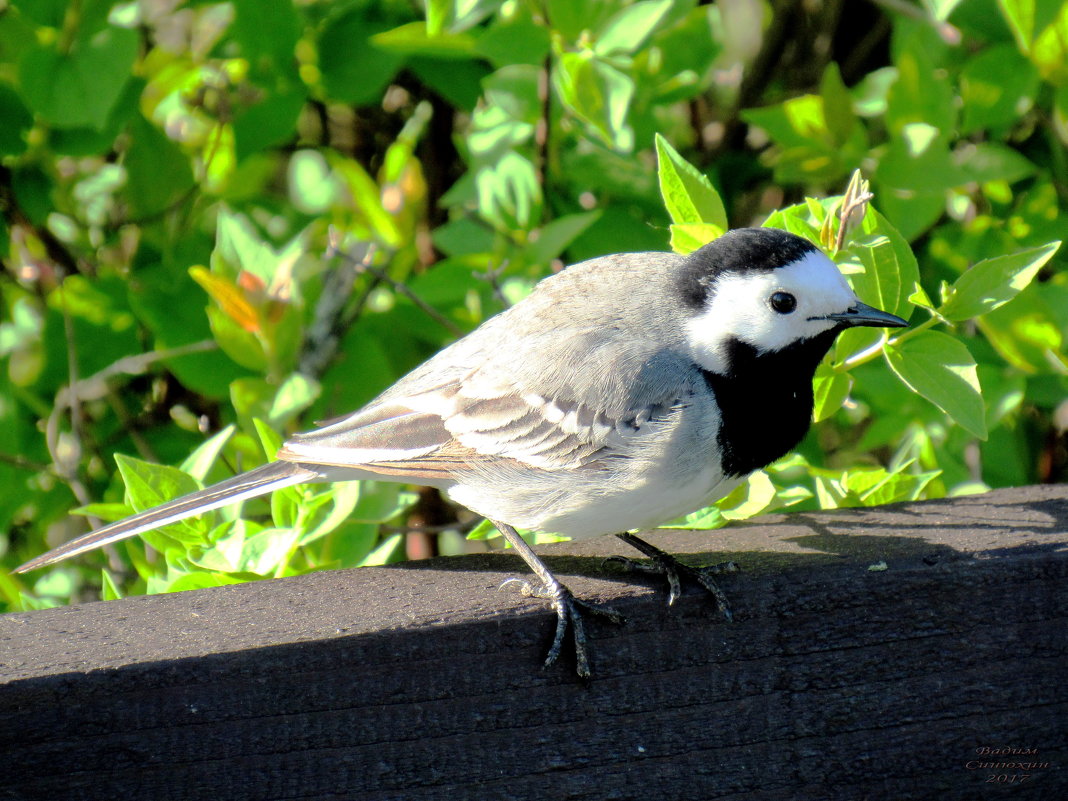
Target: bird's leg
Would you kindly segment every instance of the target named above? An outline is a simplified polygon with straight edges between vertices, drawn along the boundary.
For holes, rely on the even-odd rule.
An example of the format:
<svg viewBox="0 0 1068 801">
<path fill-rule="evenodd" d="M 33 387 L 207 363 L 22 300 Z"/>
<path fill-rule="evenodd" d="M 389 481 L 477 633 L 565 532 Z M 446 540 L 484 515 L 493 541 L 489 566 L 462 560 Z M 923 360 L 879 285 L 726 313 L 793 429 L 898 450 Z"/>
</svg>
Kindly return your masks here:
<svg viewBox="0 0 1068 801">
<path fill-rule="evenodd" d="M 726 573 L 737 572 L 739 568 L 733 561 L 704 567 L 691 567 L 680 562 L 676 558 L 630 533 L 618 533 L 617 537 L 652 559 L 651 564 L 640 563 L 626 557 L 618 556 L 609 557 L 606 561 L 618 562 L 632 570 L 665 575 L 669 584 L 669 605 L 673 604 L 681 595 L 681 578 L 685 577 L 696 582 L 711 594 L 715 600 L 718 609 L 729 622 L 732 618 L 730 605 L 725 595 L 712 577 Z"/>
<path fill-rule="evenodd" d="M 625 622 L 624 616 L 610 608 L 591 604 L 576 598 L 569 589 L 558 581 L 545 564 L 512 526 L 491 520 L 540 580 L 542 587 L 534 587 L 528 582 L 520 581 L 524 595 L 548 600 L 557 616 L 557 625 L 553 641 L 543 666 L 550 667 L 559 657 L 567 629 L 570 624 L 576 655 L 576 669 L 579 676 L 586 680 L 591 674 L 586 646 L 586 637 L 582 613 L 587 612 L 592 615 L 605 618 L 617 624 Z M 507 583 L 519 579 L 510 579 Z"/>
</svg>

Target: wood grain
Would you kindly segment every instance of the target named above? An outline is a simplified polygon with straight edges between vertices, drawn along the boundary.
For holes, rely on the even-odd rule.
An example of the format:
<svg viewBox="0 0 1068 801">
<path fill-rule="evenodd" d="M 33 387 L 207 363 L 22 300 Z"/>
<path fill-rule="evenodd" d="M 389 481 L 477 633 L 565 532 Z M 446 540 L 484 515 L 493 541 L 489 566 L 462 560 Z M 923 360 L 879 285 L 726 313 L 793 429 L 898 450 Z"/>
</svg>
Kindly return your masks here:
<svg viewBox="0 0 1068 801">
<path fill-rule="evenodd" d="M 595 678 L 589 686 L 576 682 L 569 664 L 539 669 L 555 620 L 543 605 L 497 586 L 524 567 L 509 554 L 451 558 L 0 616 L 0 799 L 249 799 L 646 799 L 1055 798 L 1068 793 L 1068 486 L 1000 490 L 987 495 L 870 509 L 772 517 L 714 532 L 662 532 L 649 540 L 697 564 L 736 559 L 744 570 L 721 581 L 735 608 L 735 623 L 719 621 L 711 603 L 692 588 L 670 609 L 657 579 L 628 576 L 601 560 L 627 548 L 611 537 L 538 549 L 579 596 L 613 605 L 629 617 L 625 627 L 590 622 Z M 981 762 L 1034 764 L 1027 769 L 976 769 Z M 1026 774 L 1024 783 L 987 782 L 989 776 Z M 1032 750 L 1028 754 L 981 755 L 982 748 Z"/>
</svg>

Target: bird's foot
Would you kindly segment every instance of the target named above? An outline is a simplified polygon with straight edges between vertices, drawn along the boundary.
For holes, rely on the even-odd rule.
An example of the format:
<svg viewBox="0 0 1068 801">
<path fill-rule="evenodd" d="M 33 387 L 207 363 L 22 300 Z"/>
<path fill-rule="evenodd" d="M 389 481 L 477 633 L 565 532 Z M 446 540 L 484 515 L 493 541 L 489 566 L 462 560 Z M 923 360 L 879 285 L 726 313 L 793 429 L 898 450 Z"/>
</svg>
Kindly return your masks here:
<svg viewBox="0 0 1068 801">
<path fill-rule="evenodd" d="M 629 570 L 664 575 L 669 583 L 668 605 L 672 605 L 681 595 L 681 584 L 683 578 L 697 583 L 713 596 L 718 609 L 726 620 L 730 621 L 733 617 L 728 599 L 713 577 L 729 573 L 738 572 L 739 566 L 733 561 L 702 567 L 694 567 L 684 564 L 673 556 L 631 534 L 617 534 L 623 541 L 641 551 L 650 558 L 650 563 L 638 562 L 627 557 L 617 556 L 608 557 L 604 562 L 617 562 Z"/>
<path fill-rule="evenodd" d="M 581 678 L 588 679 L 591 673 L 587 651 L 583 613 L 606 619 L 617 624 L 625 623 L 625 617 L 610 607 L 595 605 L 575 597 L 567 587 L 555 581 L 542 586 L 536 587 L 524 580 L 512 578 L 504 582 L 501 587 L 513 582 L 520 584 L 520 592 L 525 596 L 547 600 L 557 615 L 557 624 L 553 641 L 543 665 L 546 669 L 554 664 L 560 656 L 568 628 L 570 627 L 576 655 L 576 671 Z"/>
</svg>

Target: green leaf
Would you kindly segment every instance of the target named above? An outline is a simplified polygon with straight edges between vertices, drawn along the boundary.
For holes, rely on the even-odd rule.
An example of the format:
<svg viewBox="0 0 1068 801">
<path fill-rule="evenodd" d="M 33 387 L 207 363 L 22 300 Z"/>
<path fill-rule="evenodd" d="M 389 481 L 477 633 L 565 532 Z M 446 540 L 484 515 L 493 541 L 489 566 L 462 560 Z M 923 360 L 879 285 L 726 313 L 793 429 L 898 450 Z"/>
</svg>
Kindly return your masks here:
<svg viewBox="0 0 1068 801">
<path fill-rule="evenodd" d="M 747 480 L 724 500 L 734 500 L 740 490 L 743 494 L 740 502 L 726 506 L 721 502 L 719 506 L 724 518 L 731 520 L 743 520 L 757 515 L 766 510 L 775 502 L 776 494 L 776 489 L 767 473 L 762 470 L 758 470 L 748 476 Z"/>
<path fill-rule="evenodd" d="M 241 110 L 236 115 L 232 125 L 235 145 L 235 157 L 239 162 L 252 155 L 295 139 L 297 121 L 307 98 L 306 92 L 300 87 L 289 91 L 272 93 L 261 101 Z"/>
<path fill-rule="evenodd" d="M 673 0 L 641 0 L 625 7 L 615 14 L 598 33 L 594 46 L 595 53 L 605 56 L 632 53 L 640 48 L 661 23 L 673 4 Z"/>
<path fill-rule="evenodd" d="M 857 240 L 867 252 L 863 254 L 861 260 L 865 267 L 864 275 L 851 276 L 851 282 L 860 295 L 877 299 L 881 309 L 908 319 L 910 312 L 908 296 L 912 294 L 920 279 L 918 262 L 908 242 L 886 218 L 870 206 L 858 229 L 869 237 Z"/>
<path fill-rule="evenodd" d="M 395 217 L 387 212 L 382 205 L 381 189 L 364 167 L 354 160 L 330 150 L 327 154 L 327 160 L 337 176 L 342 180 L 352 197 L 352 203 L 360 218 L 383 243 L 391 247 L 400 247 L 403 237 Z"/>
<path fill-rule="evenodd" d="M 453 12 L 448 23 L 448 29 L 455 32 L 471 29 L 495 12 L 500 10 L 503 0 L 450 0 L 453 6 Z"/>
<path fill-rule="evenodd" d="M 809 94 L 790 99 L 778 105 L 744 110 L 742 115 L 745 120 L 764 129 L 775 142 L 787 148 L 803 148 L 821 144 L 830 144 L 831 138 L 824 110 L 824 100 L 819 96 Z"/>
<path fill-rule="evenodd" d="M 923 0 L 923 4 L 934 19 L 941 22 L 947 20 L 961 0 Z"/>
<path fill-rule="evenodd" d="M 554 259 L 561 255 L 571 242 L 579 236 L 600 218 L 601 210 L 592 211 L 561 216 L 543 226 L 538 232 L 537 238 L 533 240 L 527 252 L 528 261 L 538 264 L 547 265 Z"/>
<path fill-rule="evenodd" d="M 811 214 L 806 204 L 802 203 L 780 210 L 771 213 L 761 226 L 765 227 L 778 228 L 789 232 L 815 243 L 820 241 L 820 230 L 810 220 Z"/>
<path fill-rule="evenodd" d="M 1062 144 L 1068 146 L 1068 82 L 1057 89 L 1054 96 L 1053 115 L 1052 126 Z"/>
<path fill-rule="evenodd" d="M 267 372 L 269 361 L 261 343 L 256 335 L 246 330 L 222 309 L 215 306 L 210 306 L 205 309 L 213 336 L 223 351 L 236 363 L 255 372 Z"/>
<path fill-rule="evenodd" d="M 847 505 L 873 506 L 905 501 L 913 501 L 919 499 L 929 483 L 939 476 L 941 471 L 936 470 L 922 473 L 904 472 L 912 463 L 907 463 L 892 472 L 879 468 L 854 468 L 847 471 L 842 476 L 841 483 L 848 492 Z"/>
<path fill-rule="evenodd" d="M 138 49 L 138 35 L 136 31 L 107 27 L 90 37 L 79 39 L 66 54 L 47 46 L 39 46 L 27 52 L 20 65 L 20 77 L 23 95 L 35 111 L 54 126 L 61 128 L 87 127 L 101 130 L 108 121 L 109 113 L 122 94 L 125 85 L 131 76 Z"/>
<path fill-rule="evenodd" d="M 547 13 L 547 18 L 551 21 L 554 34 L 560 34 L 567 42 L 576 42 L 587 32 L 599 29 L 622 3 L 602 0 L 546 0 L 545 6 Z"/>
<path fill-rule="evenodd" d="M 463 59 L 447 59 L 419 56 L 412 56 L 408 62 L 408 69 L 425 85 L 454 107 L 457 111 L 474 112 L 481 99 L 480 82 L 491 72 L 481 60 L 473 58 Z"/>
<path fill-rule="evenodd" d="M 106 522 L 113 522 L 130 516 L 136 512 L 128 503 L 101 502 L 99 503 L 91 503 L 69 511 L 73 514 L 96 517 Z"/>
<path fill-rule="evenodd" d="M 405 61 L 404 56 L 377 47 L 372 40 L 374 36 L 390 29 L 390 22 L 365 18 L 363 10 L 354 10 L 333 19 L 325 25 L 318 41 L 319 67 L 324 85 L 331 98 L 357 106 L 367 105 L 379 101 L 382 92 Z"/>
<path fill-rule="evenodd" d="M 204 481 L 209 471 L 215 464 L 223 448 L 229 441 L 236 429 L 234 425 L 228 425 L 199 446 L 180 465 L 180 470 L 190 475 L 199 481 Z"/>
<path fill-rule="evenodd" d="M 678 102 L 697 96 L 707 89 L 712 77 L 714 61 L 725 47 L 717 30 L 720 20 L 720 9 L 712 4 L 700 5 L 687 9 L 683 3 L 675 3 L 675 7 L 655 33 L 652 45 L 636 55 L 640 59 L 645 53 L 656 54 L 660 66 L 659 77 L 661 82 L 656 87 L 656 104 Z"/>
<path fill-rule="evenodd" d="M 1039 87 L 1039 76 L 1035 67 L 1010 44 L 1006 43 L 984 48 L 964 66 L 960 78 L 960 95 L 964 106 L 960 133 L 968 134 L 987 128 L 1007 128 L 1020 122 L 1022 116 L 1032 105 Z"/>
<path fill-rule="evenodd" d="M 958 148 L 954 154 L 955 163 L 963 175 L 967 175 L 970 181 L 979 182 L 1000 181 L 1015 182 L 1032 175 L 1037 171 L 1036 165 L 1012 148 L 996 143 L 980 143 L 976 145 L 965 145 Z"/>
<path fill-rule="evenodd" d="M 864 269 L 863 273 L 851 275 L 853 288 L 866 303 L 893 314 L 898 312 L 904 299 L 904 286 L 898 261 L 892 245 L 886 236 L 868 236 L 861 239 L 854 239 L 849 248 L 858 258 Z"/>
<path fill-rule="evenodd" d="M 721 528 L 729 523 L 717 506 L 710 506 L 691 513 L 675 520 L 662 524 L 657 528 L 693 530 L 711 530 Z"/>
<path fill-rule="evenodd" d="M 130 144 L 124 160 L 127 176 L 125 192 L 135 216 L 147 217 L 165 211 L 182 198 L 194 185 L 195 181 L 188 159 L 177 144 L 139 114 L 135 114 L 129 124 Z"/>
<path fill-rule="evenodd" d="M 1025 53 L 1030 51 L 1035 37 L 1053 20 L 1061 6 L 1061 0 L 997 0 L 1003 15 L 1017 42 L 1019 49 Z"/>
<path fill-rule="evenodd" d="M 1051 84 L 1062 85 L 1068 80 L 1068 3 L 1060 2 L 1057 10 L 1058 0 L 1048 0 L 1037 4 L 1046 7 L 1042 10 L 1050 8 L 1056 9 L 1047 26 L 1043 28 L 1036 26 L 1040 32 L 1033 42 L 1029 56 L 1038 68 L 1040 75 Z"/>
<path fill-rule="evenodd" d="M 360 562 L 360 566 L 376 566 L 383 565 L 398 561 L 403 557 L 403 536 L 398 533 L 388 537 Z"/>
<path fill-rule="evenodd" d="M 316 517 L 305 524 L 299 543 L 302 547 L 329 534 L 337 529 L 351 517 L 356 509 L 361 496 L 361 482 L 357 481 L 337 482 L 330 491 L 331 503 L 325 515 Z"/>
<path fill-rule="evenodd" d="M 276 528 L 291 529 L 296 529 L 303 513 L 317 511 L 325 500 L 320 494 L 312 494 L 308 498 L 299 487 L 289 487 L 271 493 L 269 499 L 271 519 Z"/>
<path fill-rule="evenodd" d="M 106 601 L 111 600 L 118 600 L 124 596 L 108 570 L 102 568 L 101 573 L 101 598 Z"/>
<path fill-rule="evenodd" d="M 886 125 L 893 136 L 902 136 L 907 125 L 914 123 L 923 123 L 947 135 L 956 127 L 956 99 L 954 90 L 944 72 L 935 68 L 930 55 L 924 48 L 919 38 L 913 38 L 897 58 L 898 78 L 890 89 L 887 100 Z"/>
<path fill-rule="evenodd" d="M 18 9 L 20 13 L 39 25 L 56 28 L 62 27 L 69 0 L 22 0 L 19 4 Z"/>
<path fill-rule="evenodd" d="M 195 479 L 178 468 L 152 463 L 122 454 L 116 454 L 115 458 L 125 485 L 129 504 L 138 512 L 154 507 L 178 497 L 199 490 L 199 486 Z"/>
<path fill-rule="evenodd" d="M 126 500 L 136 512 L 144 511 L 200 489 L 195 479 L 177 468 L 148 462 L 121 454 L 116 454 L 115 458 L 126 489 Z M 192 519 L 178 522 L 159 529 L 159 533 L 185 543 L 200 544 L 204 542 L 206 525 L 202 522 Z"/>
<path fill-rule="evenodd" d="M 482 519 L 466 535 L 466 539 L 474 541 L 482 541 L 487 540 L 499 535 L 499 531 L 488 519 Z"/>
<path fill-rule="evenodd" d="M 445 32 L 432 36 L 428 34 L 426 23 L 422 21 L 414 21 L 372 36 L 371 41 L 377 48 L 396 54 L 408 56 L 425 56 L 443 59 L 468 59 L 473 56 L 476 39 L 470 34 Z"/>
<path fill-rule="evenodd" d="M 33 124 L 33 117 L 16 92 L 11 87 L 4 83 L 0 83 L 0 156 L 7 155 L 19 155 L 25 151 L 27 147 L 25 136 Z"/>
<path fill-rule="evenodd" d="M 230 389 L 230 400 L 235 410 L 242 419 L 269 419 L 270 413 L 277 390 L 274 384 L 264 379 L 255 377 L 247 377 L 232 381 Z"/>
<path fill-rule="evenodd" d="M 852 379 L 849 374 L 835 371 L 824 361 L 818 366 L 814 379 L 813 389 L 814 393 L 814 409 L 813 418 L 815 422 L 819 422 L 830 417 L 840 410 L 852 386 Z"/>
<path fill-rule="evenodd" d="M 426 28 L 428 36 L 433 37 L 440 35 L 445 31 L 452 11 L 453 0 L 425 0 L 426 12 Z"/>
<path fill-rule="evenodd" d="M 908 301 L 914 305 L 933 311 L 935 307 L 928 294 L 919 282 L 914 283 L 914 291 L 908 296 Z"/>
<path fill-rule="evenodd" d="M 1037 273 L 1055 254 L 1061 243 L 1057 241 L 1041 246 L 981 261 L 962 274 L 953 285 L 948 299 L 939 310 L 940 314 L 950 320 L 961 321 L 987 313 L 1007 303 L 1029 285 Z"/>
<path fill-rule="evenodd" d="M 538 95 L 538 85 L 541 69 L 535 65 L 516 64 L 499 69 L 482 80 L 482 86 L 487 103 L 492 107 L 502 110 L 511 119 L 533 125 L 540 119 L 542 112 L 542 105 Z"/>
<path fill-rule="evenodd" d="M 558 69 L 554 71 L 555 85 L 562 101 L 575 115 L 588 124 L 607 145 L 620 152 L 629 152 L 633 147 L 634 135 L 627 123 L 628 111 L 635 92 L 635 80 L 587 52 L 566 52 L 560 56 Z"/>
<path fill-rule="evenodd" d="M 680 254 L 686 254 L 698 249 L 722 235 L 725 231 L 718 226 L 710 223 L 679 223 L 670 225 L 670 246 L 673 251 Z"/>
<path fill-rule="evenodd" d="M 273 575 L 279 567 L 283 567 L 282 562 L 292 551 L 301 533 L 299 529 L 289 528 L 266 528 L 245 538 L 238 566 L 240 570 L 264 576 Z"/>
<path fill-rule="evenodd" d="M 177 262 L 199 258 L 210 249 L 210 243 L 199 236 L 188 236 L 173 254 L 154 264 L 138 264 L 136 281 L 129 282 L 129 305 L 140 323 L 150 331 L 158 349 L 163 350 L 209 339 L 211 331 L 204 309 L 204 291 Z M 227 394 L 229 381 L 246 372 L 228 359 L 220 358 L 219 352 L 201 352 L 165 360 L 165 365 L 187 389 L 212 398 L 221 398 Z"/>
<path fill-rule="evenodd" d="M 657 134 L 655 140 L 658 162 L 658 175 L 661 194 L 668 212 L 675 224 L 694 223 L 709 223 L 724 231 L 728 228 L 727 216 L 722 200 L 708 178 L 683 158 L 662 135 Z"/>
<path fill-rule="evenodd" d="M 478 198 L 479 213 L 488 221 L 503 229 L 528 229 L 536 217 L 536 211 L 540 209 L 542 197 L 536 170 L 532 162 L 518 152 L 510 151 L 494 164 L 481 168 L 475 176 Z"/>
<path fill-rule="evenodd" d="M 294 206 L 301 212 L 311 215 L 325 214 L 337 204 L 344 194 L 344 188 L 339 180 L 335 178 L 326 159 L 320 151 L 311 149 L 301 149 L 293 153 L 289 160 L 287 175 L 289 188 L 289 197 Z"/>
<path fill-rule="evenodd" d="M 496 68 L 517 64 L 541 66 L 550 50 L 550 32 L 546 26 L 536 24 L 528 14 L 516 14 L 510 19 L 496 23 L 487 29 L 479 38 L 476 44 L 476 53 L 488 59 Z"/>
<path fill-rule="evenodd" d="M 229 575 L 225 573 L 201 571 L 182 575 L 162 588 L 156 589 L 155 592 L 178 592 L 239 584 L 261 577 L 256 575 Z"/>
<path fill-rule="evenodd" d="M 273 461 L 277 458 L 276 455 L 283 443 L 282 438 L 276 430 L 262 419 L 258 417 L 254 417 L 252 422 L 259 439 L 260 445 L 263 452 L 268 461 Z"/>
<path fill-rule="evenodd" d="M 262 529 L 262 525 L 237 518 L 225 521 L 214 528 L 210 533 L 210 548 L 190 548 L 186 556 L 191 563 L 207 570 L 233 573 L 238 572 L 240 559 L 246 536 Z"/>
<path fill-rule="evenodd" d="M 234 39 L 240 44 L 243 55 L 249 60 L 254 71 L 278 71 L 295 70 L 295 48 L 302 31 L 301 20 L 291 0 L 231 0 L 236 11 L 232 30 Z"/>
<path fill-rule="evenodd" d="M 898 344 L 887 344 L 885 355 L 892 370 L 905 384 L 939 408 L 965 429 L 981 439 L 986 439 L 985 411 L 974 359 L 964 344 L 949 335 L 932 331 L 924 331 Z"/>
<path fill-rule="evenodd" d="M 999 354 L 1011 364 L 1028 373 L 1051 374 L 1065 374 L 1063 350 L 1065 337 L 1062 331 L 1068 329 L 1065 323 L 1063 309 L 1068 308 L 1063 289 L 1046 283 L 1033 283 L 1027 290 L 1019 294 L 1013 302 L 977 318 L 976 323 Z"/>
<path fill-rule="evenodd" d="M 353 520 L 366 523 L 382 523 L 391 520 L 413 504 L 418 497 L 415 493 L 406 491 L 399 485 L 391 482 L 363 481 L 358 501 L 352 515 Z"/>
<path fill-rule="evenodd" d="M 866 128 L 847 122 L 852 116 L 850 99 L 841 93 L 832 71 L 827 73 L 823 88 L 831 95 L 831 105 L 821 96 L 809 94 L 791 98 L 775 106 L 743 110 L 741 115 L 746 121 L 765 130 L 777 146 L 765 156 L 774 165 L 776 179 L 781 181 L 825 184 L 838 181 L 856 167 L 867 154 L 868 147 Z M 835 115 L 834 126 L 827 116 L 828 112 Z"/>
<path fill-rule="evenodd" d="M 310 406 L 320 394 L 321 388 L 317 381 L 300 373 L 292 373 L 284 379 L 274 396 L 267 418 L 270 425 L 276 429 L 281 429 L 301 412 Z"/>
<path fill-rule="evenodd" d="M 837 64 L 833 61 L 828 64 L 821 81 L 820 90 L 823 103 L 823 114 L 828 129 L 838 142 L 845 143 L 849 138 L 857 124 L 857 118 L 853 110 L 852 99 L 843 81 Z"/>
</svg>

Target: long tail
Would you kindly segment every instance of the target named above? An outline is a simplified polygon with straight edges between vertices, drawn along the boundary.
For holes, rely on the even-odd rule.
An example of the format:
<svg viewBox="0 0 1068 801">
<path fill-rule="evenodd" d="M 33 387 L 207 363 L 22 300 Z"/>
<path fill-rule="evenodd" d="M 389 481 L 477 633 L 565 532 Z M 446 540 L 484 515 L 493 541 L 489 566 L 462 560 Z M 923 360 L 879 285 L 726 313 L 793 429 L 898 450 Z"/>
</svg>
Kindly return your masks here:
<svg viewBox="0 0 1068 801">
<path fill-rule="evenodd" d="M 201 490 L 102 527 L 72 540 L 16 568 L 15 573 L 27 572 L 120 540 L 223 506 L 259 496 L 292 485 L 322 480 L 322 473 L 292 462 L 277 461 L 238 475 Z"/>
</svg>

